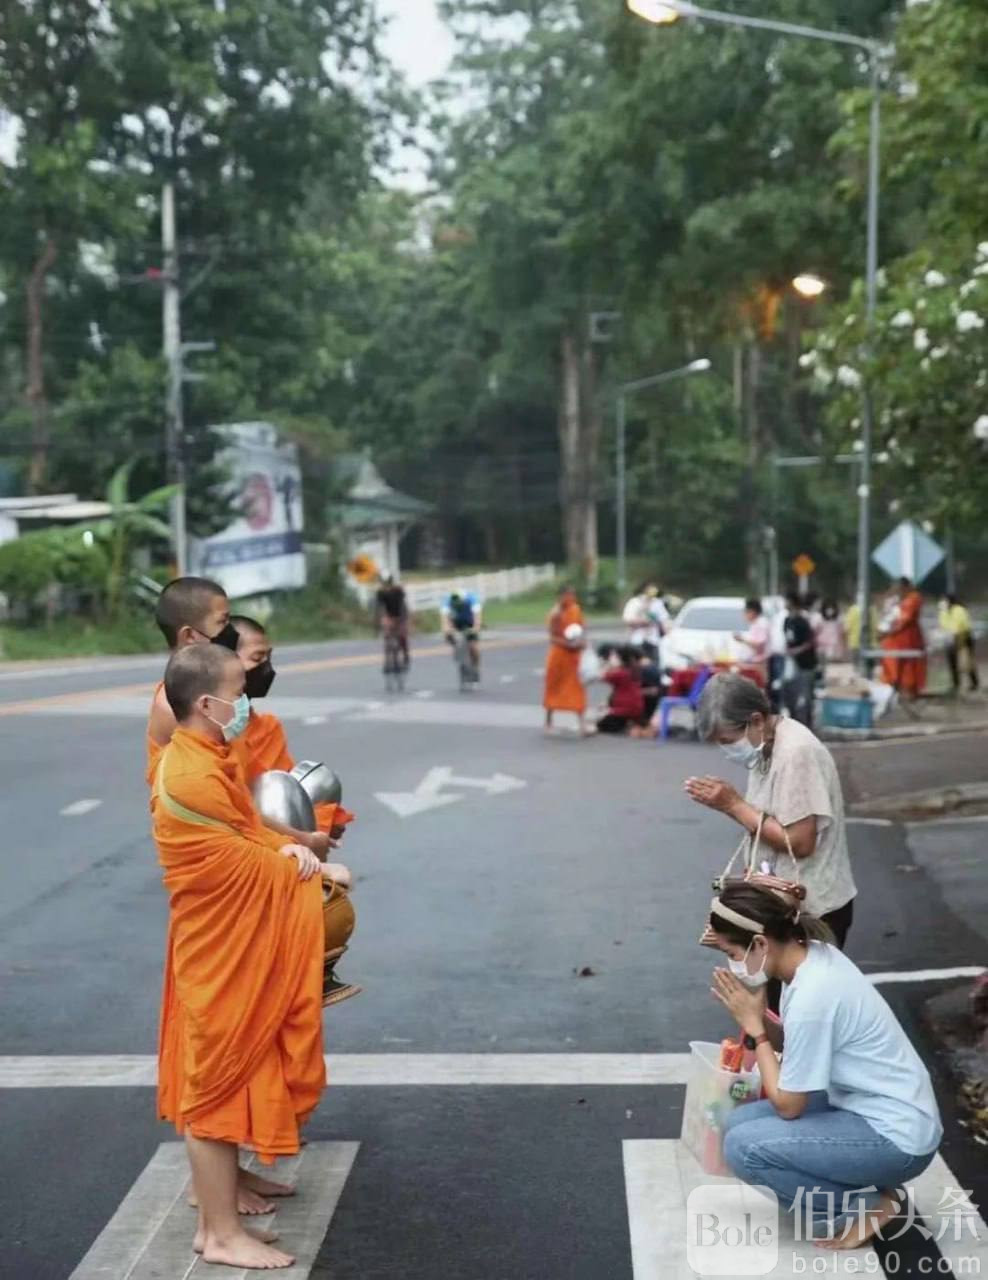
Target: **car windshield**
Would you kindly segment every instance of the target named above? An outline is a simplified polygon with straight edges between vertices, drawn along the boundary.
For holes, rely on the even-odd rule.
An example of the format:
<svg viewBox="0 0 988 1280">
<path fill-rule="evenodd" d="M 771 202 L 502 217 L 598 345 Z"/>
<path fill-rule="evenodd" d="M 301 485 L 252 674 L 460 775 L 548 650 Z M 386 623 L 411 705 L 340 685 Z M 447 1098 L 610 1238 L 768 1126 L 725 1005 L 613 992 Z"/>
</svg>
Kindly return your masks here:
<svg viewBox="0 0 988 1280">
<path fill-rule="evenodd" d="M 686 605 L 676 621 L 681 628 L 691 630 L 737 632 L 745 629 L 747 624 L 742 609 L 734 606 L 726 605 Z"/>
</svg>

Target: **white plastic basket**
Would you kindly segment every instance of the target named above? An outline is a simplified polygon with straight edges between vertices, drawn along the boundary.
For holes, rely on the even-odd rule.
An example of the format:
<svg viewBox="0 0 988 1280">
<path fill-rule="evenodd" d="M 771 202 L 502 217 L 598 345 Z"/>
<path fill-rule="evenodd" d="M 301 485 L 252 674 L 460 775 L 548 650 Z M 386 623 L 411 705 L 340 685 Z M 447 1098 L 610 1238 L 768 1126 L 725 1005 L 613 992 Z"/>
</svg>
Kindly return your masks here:
<svg viewBox="0 0 988 1280">
<path fill-rule="evenodd" d="M 691 1065 L 684 1107 L 681 1140 L 707 1174 L 726 1177 L 731 1173 L 723 1160 L 723 1131 L 728 1116 L 738 1107 L 761 1097 L 761 1080 L 757 1070 L 736 1073 L 723 1070 L 719 1065 L 721 1048 L 720 1044 L 690 1041 Z"/>
</svg>

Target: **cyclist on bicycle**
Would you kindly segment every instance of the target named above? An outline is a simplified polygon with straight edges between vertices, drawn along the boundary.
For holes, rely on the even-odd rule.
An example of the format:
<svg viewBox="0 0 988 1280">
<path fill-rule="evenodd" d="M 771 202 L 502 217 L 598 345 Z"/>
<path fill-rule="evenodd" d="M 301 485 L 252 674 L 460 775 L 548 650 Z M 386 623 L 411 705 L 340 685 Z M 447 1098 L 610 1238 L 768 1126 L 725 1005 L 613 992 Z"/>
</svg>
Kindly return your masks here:
<svg viewBox="0 0 988 1280">
<path fill-rule="evenodd" d="M 381 577 L 381 585 L 376 594 L 375 603 L 376 624 L 380 634 L 385 635 L 390 632 L 396 636 L 403 670 L 407 671 L 410 665 L 410 659 L 408 633 L 409 629 L 409 611 L 405 589 L 395 581 L 392 575 Z"/>
<path fill-rule="evenodd" d="M 447 641 L 453 646 L 457 634 L 462 635 L 466 641 L 475 672 L 475 681 L 479 679 L 479 635 L 482 618 L 482 602 L 471 592 L 463 593 L 453 592 L 443 603 L 440 610 L 443 634 Z"/>
</svg>

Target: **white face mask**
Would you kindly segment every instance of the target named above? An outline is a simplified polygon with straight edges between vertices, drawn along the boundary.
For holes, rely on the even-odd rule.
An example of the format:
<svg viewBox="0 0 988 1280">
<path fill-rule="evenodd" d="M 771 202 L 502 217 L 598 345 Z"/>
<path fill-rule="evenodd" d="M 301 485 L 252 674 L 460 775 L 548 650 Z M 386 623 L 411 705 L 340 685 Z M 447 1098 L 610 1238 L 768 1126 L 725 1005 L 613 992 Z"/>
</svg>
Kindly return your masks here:
<svg viewBox="0 0 988 1280">
<path fill-rule="evenodd" d="M 744 958 L 738 961 L 728 958 L 728 964 L 731 972 L 745 986 L 751 990 L 756 990 L 767 984 L 770 979 L 766 970 L 767 950 L 763 951 L 762 961 L 760 969 L 752 974 L 747 967 L 747 958 L 753 944 L 753 939 L 747 948 Z"/>
<path fill-rule="evenodd" d="M 751 770 L 761 761 L 764 743 L 753 746 L 749 740 L 746 732 L 736 743 L 720 744 L 722 750 L 729 760 Z"/>
</svg>

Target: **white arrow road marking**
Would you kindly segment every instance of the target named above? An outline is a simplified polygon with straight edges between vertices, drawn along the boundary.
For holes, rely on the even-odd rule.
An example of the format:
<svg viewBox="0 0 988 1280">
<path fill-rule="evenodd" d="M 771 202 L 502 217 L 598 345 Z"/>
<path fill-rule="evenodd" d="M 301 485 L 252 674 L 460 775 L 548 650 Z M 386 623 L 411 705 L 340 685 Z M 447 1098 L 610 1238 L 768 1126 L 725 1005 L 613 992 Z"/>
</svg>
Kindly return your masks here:
<svg viewBox="0 0 988 1280">
<path fill-rule="evenodd" d="M 214 1268 L 197 1260 L 191 1248 L 196 1216 L 185 1203 L 189 1169 L 184 1143 L 162 1143 L 106 1227 L 72 1274 L 69 1280 L 106 1280 L 137 1275 L 182 1278 L 186 1280 L 214 1275 Z M 296 1157 L 279 1163 L 279 1175 L 300 1183 L 301 1195 L 278 1201 L 277 1212 L 257 1219 L 255 1225 L 277 1226 L 281 1245 L 296 1255 L 296 1264 L 278 1273 L 289 1280 L 305 1280 L 310 1274 L 360 1145 L 352 1142 L 311 1142 Z M 254 1276 L 257 1272 L 233 1269 L 226 1272 L 232 1280 Z"/>
<path fill-rule="evenodd" d="M 82 816 L 92 811 L 101 806 L 103 800 L 94 798 L 81 799 L 66 806 L 60 810 L 61 816 Z"/>
<path fill-rule="evenodd" d="M 448 788 L 483 790 L 487 795 L 496 795 L 523 788 L 528 785 L 525 781 L 498 772 L 487 778 L 477 778 L 455 775 L 451 766 L 434 766 L 425 776 L 414 791 L 397 793 L 375 793 L 375 798 L 403 818 L 455 803 L 463 799 L 462 795 L 450 794 L 443 789 Z"/>
<path fill-rule="evenodd" d="M 310 716 L 304 717 L 302 722 L 304 725 L 311 726 L 321 725 L 327 723 L 328 717 L 319 715 Z"/>
</svg>

